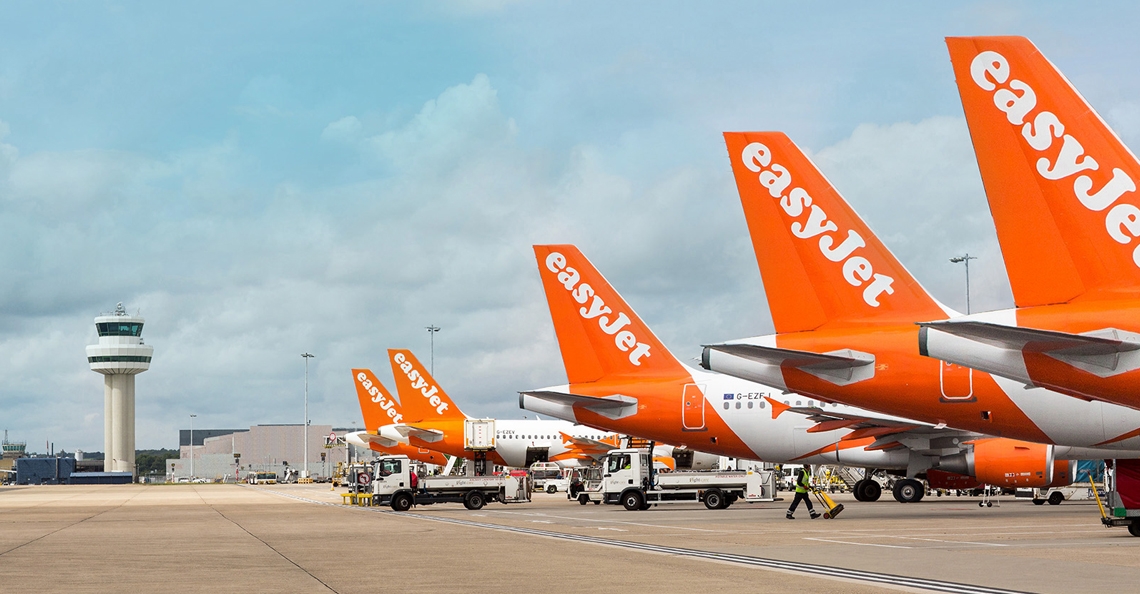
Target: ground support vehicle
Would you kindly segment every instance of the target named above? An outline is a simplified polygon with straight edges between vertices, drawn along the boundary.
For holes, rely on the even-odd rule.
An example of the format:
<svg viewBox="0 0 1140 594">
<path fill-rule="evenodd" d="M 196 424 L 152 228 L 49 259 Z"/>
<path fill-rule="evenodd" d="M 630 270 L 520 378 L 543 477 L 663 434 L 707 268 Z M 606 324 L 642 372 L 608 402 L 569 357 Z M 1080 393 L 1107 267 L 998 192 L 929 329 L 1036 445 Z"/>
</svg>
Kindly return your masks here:
<svg viewBox="0 0 1140 594">
<path fill-rule="evenodd" d="M 1016 489 L 1015 496 L 1020 499 L 1028 498 L 1036 505 L 1043 505 L 1047 503 L 1051 505 L 1058 505 L 1065 501 L 1078 501 L 1094 499 L 1093 488 L 1088 484 L 1075 484 L 1063 487 L 1024 489 Z"/>
<path fill-rule="evenodd" d="M 247 475 L 246 482 L 249 484 L 275 484 L 278 482 L 276 473 L 269 471 L 250 471 Z"/>
<path fill-rule="evenodd" d="M 372 485 L 373 505 L 388 505 L 397 511 L 407 511 L 414 505 L 429 505 L 437 503 L 462 503 L 468 510 L 478 510 L 488 502 L 517 503 L 530 502 L 530 488 L 527 476 L 496 475 L 486 476 L 437 476 L 418 478 L 413 482 L 410 461 L 406 456 L 384 456 L 376 461 Z"/>
<path fill-rule="evenodd" d="M 1107 492 L 1103 501 L 1096 490 L 1096 486 L 1090 478 L 1090 484 L 1102 515 L 1101 522 L 1106 527 L 1115 527 L 1126 526 L 1131 535 L 1140 537 L 1140 460 L 1116 460 L 1111 464 L 1106 463 L 1105 479 Z"/>
<path fill-rule="evenodd" d="M 770 471 L 692 471 L 661 473 L 652 472 L 650 449 L 620 449 L 610 451 L 606 457 L 600 497 L 602 502 L 609 504 L 620 504 L 630 511 L 647 509 L 654 505 L 666 503 L 701 502 L 709 509 L 724 509 L 739 500 L 754 502 L 775 500 L 775 475 Z M 595 493 L 583 493 L 578 496 L 586 495 L 591 501 Z"/>
</svg>

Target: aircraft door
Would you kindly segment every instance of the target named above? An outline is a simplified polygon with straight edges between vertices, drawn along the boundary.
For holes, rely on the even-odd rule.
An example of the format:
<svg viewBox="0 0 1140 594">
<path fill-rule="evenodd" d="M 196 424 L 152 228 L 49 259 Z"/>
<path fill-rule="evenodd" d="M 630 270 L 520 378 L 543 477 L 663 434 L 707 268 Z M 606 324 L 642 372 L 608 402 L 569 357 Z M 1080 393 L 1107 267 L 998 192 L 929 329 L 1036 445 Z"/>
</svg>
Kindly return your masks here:
<svg viewBox="0 0 1140 594">
<path fill-rule="evenodd" d="M 524 467 L 529 469 L 533 463 L 540 462 L 549 462 L 549 447 L 527 447 Z"/>
<path fill-rule="evenodd" d="M 672 455 L 677 470 L 685 470 L 692 469 L 693 465 L 694 454 L 693 450 L 677 448 L 674 448 Z"/>
<path fill-rule="evenodd" d="M 976 400 L 972 393 L 973 389 L 973 369 L 945 361 L 939 361 L 940 384 L 942 397 L 941 402 L 972 402 Z"/>
<path fill-rule="evenodd" d="M 701 431 L 706 430 L 705 421 L 705 406 L 704 385 L 692 384 L 685 384 L 684 389 L 682 403 L 683 408 L 682 413 L 682 429 L 686 431 Z"/>
</svg>

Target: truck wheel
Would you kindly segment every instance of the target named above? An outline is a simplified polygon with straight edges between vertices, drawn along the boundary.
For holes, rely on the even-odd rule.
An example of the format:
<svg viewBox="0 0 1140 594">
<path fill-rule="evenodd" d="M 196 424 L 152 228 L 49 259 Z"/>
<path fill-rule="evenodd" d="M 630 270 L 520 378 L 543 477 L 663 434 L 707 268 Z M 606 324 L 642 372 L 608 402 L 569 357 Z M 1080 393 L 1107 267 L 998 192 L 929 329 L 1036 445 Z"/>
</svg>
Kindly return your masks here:
<svg viewBox="0 0 1140 594">
<path fill-rule="evenodd" d="M 895 484 L 893 491 L 894 498 L 901 503 L 914 503 L 920 501 L 924 494 L 922 486 L 917 480 L 911 479 L 903 479 Z"/>
<path fill-rule="evenodd" d="M 481 509 L 485 503 L 485 496 L 480 491 L 470 491 L 464 499 L 464 505 L 467 509 L 472 511 Z"/>
<path fill-rule="evenodd" d="M 1033 499 L 1032 502 L 1035 505 L 1043 505 L 1047 502 L 1046 501 L 1045 499 Z"/>
<path fill-rule="evenodd" d="M 621 496 L 624 508 L 629 511 L 634 511 L 642 509 L 644 503 L 644 499 L 641 493 L 635 490 L 631 490 Z"/>
<path fill-rule="evenodd" d="M 580 493 L 577 500 L 582 506 L 587 505 L 590 501 L 589 495 L 585 493 Z"/>
<path fill-rule="evenodd" d="M 725 506 L 725 501 L 723 493 L 718 489 L 712 489 L 704 493 L 704 504 L 707 509 L 723 509 Z"/>
<path fill-rule="evenodd" d="M 1059 491 L 1055 491 L 1049 494 L 1047 501 L 1051 505 L 1060 505 L 1064 500 L 1064 494 Z"/>
<path fill-rule="evenodd" d="M 1133 536 L 1140 537 L 1140 523 L 1134 522 L 1128 526 L 1129 533 Z"/>
<path fill-rule="evenodd" d="M 557 492 L 557 488 L 555 485 L 551 484 L 546 487 L 546 492 L 552 494 L 556 493 Z"/>
<path fill-rule="evenodd" d="M 412 506 L 413 502 L 412 495 L 405 493 L 400 493 L 393 497 L 390 505 L 393 510 L 401 512 L 408 511 Z"/>
</svg>

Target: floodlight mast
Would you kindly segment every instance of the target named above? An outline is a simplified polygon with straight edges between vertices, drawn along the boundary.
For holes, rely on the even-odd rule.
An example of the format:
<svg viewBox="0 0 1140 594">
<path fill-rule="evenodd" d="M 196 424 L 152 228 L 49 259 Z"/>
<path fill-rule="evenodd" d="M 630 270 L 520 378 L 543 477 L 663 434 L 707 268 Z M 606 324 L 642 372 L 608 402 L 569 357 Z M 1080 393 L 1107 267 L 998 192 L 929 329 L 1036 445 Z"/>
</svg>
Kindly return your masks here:
<svg viewBox="0 0 1140 594">
<path fill-rule="evenodd" d="M 971 260 L 979 259 L 966 253 L 964 256 L 951 258 L 948 260 L 952 263 L 965 263 L 966 281 L 966 303 L 967 315 L 971 314 L 970 295 L 970 285 L 969 262 Z"/>
<path fill-rule="evenodd" d="M 307 447 L 307 429 L 309 425 L 309 420 L 307 399 L 308 393 L 308 365 L 309 359 L 315 356 L 307 352 L 300 354 L 304 358 L 305 366 L 304 395 L 304 415 L 305 415 L 303 427 L 303 475 L 306 479 L 309 476 L 307 466 L 308 462 Z"/>
</svg>

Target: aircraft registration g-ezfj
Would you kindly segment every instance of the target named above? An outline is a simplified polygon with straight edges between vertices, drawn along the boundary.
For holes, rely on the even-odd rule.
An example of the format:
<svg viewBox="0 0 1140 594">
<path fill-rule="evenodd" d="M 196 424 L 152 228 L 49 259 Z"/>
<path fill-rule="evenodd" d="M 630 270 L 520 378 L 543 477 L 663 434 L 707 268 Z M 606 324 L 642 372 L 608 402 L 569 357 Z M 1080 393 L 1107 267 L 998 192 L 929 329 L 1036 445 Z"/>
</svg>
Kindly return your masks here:
<svg viewBox="0 0 1140 594">
<path fill-rule="evenodd" d="M 926 325 L 921 344 L 924 354 L 1078 397 L 1140 407 L 1140 197 L 1136 191 L 1140 162 L 1053 64 L 1023 37 L 970 37 L 946 39 L 1017 309 L 996 311 Z"/>
<path fill-rule="evenodd" d="M 1038 487 L 1071 483 L 1074 466 L 1062 459 L 1077 453 L 1072 449 L 996 438 L 872 412 L 723 375 L 689 367 L 677 360 L 581 252 L 572 245 L 535 246 L 535 253 L 569 383 L 520 393 L 521 408 L 594 427 L 685 446 L 726 456 L 767 461 L 836 464 L 906 473 L 907 479 L 896 482 L 894 496 L 901 502 L 918 501 L 925 491 L 914 478 L 924 474 L 935 488 L 968 488 L 982 482 L 1006 486 Z M 857 499 L 877 500 L 879 484 L 866 479 L 854 486 Z"/>
<path fill-rule="evenodd" d="M 841 402 L 933 424 L 1031 442 L 1056 445 L 1059 458 L 1137 457 L 1140 446 L 1140 411 L 1100 402 L 1081 401 L 1052 391 L 921 356 L 917 347 L 920 329 L 916 322 L 948 319 L 958 315 L 934 300 L 877 238 L 802 151 L 785 135 L 776 131 L 724 134 L 777 334 L 737 340 L 704 348 L 703 367 L 826 400 Z"/>
<path fill-rule="evenodd" d="M 473 452 L 465 448 L 465 425 L 468 418 L 409 350 L 390 349 L 388 353 L 397 388 L 397 393 L 404 410 L 404 418 L 377 428 L 379 436 L 387 441 L 427 449 L 462 458 L 472 458 Z M 613 448 L 619 447 L 619 435 L 559 420 L 495 420 L 494 449 L 488 453 L 487 459 L 499 465 L 525 469 L 535 462 L 553 462 L 563 467 L 589 466 Z M 695 455 L 685 458 L 698 467 L 707 467 L 718 460 L 709 455 Z M 377 382 L 369 371 L 365 381 Z M 358 391 L 363 387 L 358 375 Z"/>
</svg>

